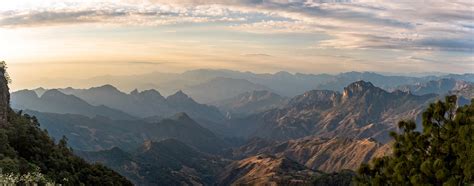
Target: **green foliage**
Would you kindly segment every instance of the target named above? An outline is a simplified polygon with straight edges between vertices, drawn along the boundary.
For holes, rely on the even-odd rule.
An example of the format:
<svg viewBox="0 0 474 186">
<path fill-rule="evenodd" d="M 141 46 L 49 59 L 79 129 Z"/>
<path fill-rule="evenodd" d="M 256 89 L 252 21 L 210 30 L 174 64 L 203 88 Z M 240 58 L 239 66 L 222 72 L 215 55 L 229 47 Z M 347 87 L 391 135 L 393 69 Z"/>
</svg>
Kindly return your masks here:
<svg viewBox="0 0 474 186">
<path fill-rule="evenodd" d="M 2 73 L 4 77 L 7 81 L 9 83 L 11 83 L 11 79 L 7 71 L 7 67 L 8 68 L 5 61 L 0 61 L 0 73 Z"/>
<path fill-rule="evenodd" d="M 40 183 L 48 181 L 69 185 L 132 185 L 128 180 L 109 169 L 101 165 L 90 165 L 82 159 L 74 155 L 71 150 L 67 146 L 67 139 L 63 139 L 57 144 L 49 137 L 46 131 L 42 131 L 36 118 L 9 110 L 8 118 L 9 122 L 0 126 L 0 168 L 2 176 L 9 179 L 15 178 L 21 182 L 25 180 L 39 181 Z"/>
<path fill-rule="evenodd" d="M 352 185 L 352 181 L 354 176 L 355 176 L 355 172 L 354 172 L 350 170 L 342 170 L 341 172 L 327 173 L 322 173 L 322 174 L 315 177 L 312 181 L 313 185 L 320 186 L 347 186 Z"/>
<path fill-rule="evenodd" d="M 358 185 L 457 185 L 470 184 L 474 183 L 474 98 L 470 104 L 462 107 L 456 108 L 457 96 L 447 96 L 445 102 L 439 101 L 430 105 L 423 114 L 423 132 L 416 131 L 416 123 L 413 121 L 403 121 L 399 122 L 400 134 L 394 132 L 390 135 L 394 138 L 393 155 L 374 159 L 371 165 L 363 164 L 358 171 L 358 175 L 355 179 Z"/>
<path fill-rule="evenodd" d="M 68 185 L 132 185 L 129 181 L 115 172 L 101 165 L 90 165 L 82 159 L 74 155 L 67 145 L 67 139 L 64 138 L 57 144 L 49 137 L 46 131 L 41 130 L 37 119 L 21 112 L 16 113 L 9 107 L 8 102 L 0 104 L 1 110 L 6 111 L 8 121 L 0 120 L 0 185 L 8 184 L 29 185 L 33 183 L 44 185 L 49 185 L 53 183 Z M 6 71 L 6 63 L 2 61 L 0 64 L 0 72 L 4 79 L 10 82 L 9 77 Z M 6 84 L 5 80 L 0 82 Z M 2 91 L 8 91 L 8 86 L 7 89 Z"/>
</svg>

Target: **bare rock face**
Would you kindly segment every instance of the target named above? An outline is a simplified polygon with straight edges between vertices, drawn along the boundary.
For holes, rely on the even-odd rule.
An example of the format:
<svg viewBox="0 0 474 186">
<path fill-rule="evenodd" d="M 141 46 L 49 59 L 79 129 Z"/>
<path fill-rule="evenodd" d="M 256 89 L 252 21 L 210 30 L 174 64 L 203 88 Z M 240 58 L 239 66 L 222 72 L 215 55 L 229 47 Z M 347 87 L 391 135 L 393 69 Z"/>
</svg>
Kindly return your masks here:
<svg viewBox="0 0 474 186">
<path fill-rule="evenodd" d="M 399 91 L 393 92 L 388 92 L 380 88 L 376 87 L 370 82 L 358 81 L 347 86 L 342 93 L 325 90 L 315 90 L 307 92 L 290 100 L 288 104 L 279 108 L 260 113 L 245 121 L 254 125 L 256 129 L 247 133 L 249 137 L 259 137 L 274 140 L 282 141 L 315 135 L 328 138 L 339 137 L 343 137 L 359 139 L 373 138 L 380 142 L 385 143 L 390 140 L 389 131 L 393 131 L 397 129 L 396 123 L 401 120 L 406 119 L 416 119 L 422 111 L 425 105 L 437 96 L 433 94 L 419 96 Z"/>
<path fill-rule="evenodd" d="M 239 148 L 234 150 L 233 155 L 237 158 L 250 157 L 259 154 L 271 154 L 277 157 L 285 157 L 293 160 L 311 169 L 327 172 L 338 172 L 346 169 L 355 170 L 363 163 L 367 163 L 372 159 L 376 157 L 380 157 L 391 153 L 391 144 L 389 143 L 384 145 L 375 141 L 372 139 L 362 139 L 332 138 L 333 139 L 326 138 L 309 137 L 300 139 L 287 141 L 283 142 L 269 142 L 263 139 L 256 139 L 252 140 L 247 144 Z M 263 143 L 266 147 L 261 147 Z"/>
<path fill-rule="evenodd" d="M 1 67 L 0 70 L 0 115 L 0 126 L 7 122 L 7 118 L 10 102 L 10 95 L 9 91 L 8 82 L 5 69 L 3 68 L 5 67 Z"/>
<path fill-rule="evenodd" d="M 276 157 L 274 156 L 261 154 L 231 163 L 222 172 L 219 177 L 219 185 L 310 185 L 310 181 L 312 177 L 319 174 L 319 173 L 308 168 L 290 159 L 283 157 Z"/>
</svg>

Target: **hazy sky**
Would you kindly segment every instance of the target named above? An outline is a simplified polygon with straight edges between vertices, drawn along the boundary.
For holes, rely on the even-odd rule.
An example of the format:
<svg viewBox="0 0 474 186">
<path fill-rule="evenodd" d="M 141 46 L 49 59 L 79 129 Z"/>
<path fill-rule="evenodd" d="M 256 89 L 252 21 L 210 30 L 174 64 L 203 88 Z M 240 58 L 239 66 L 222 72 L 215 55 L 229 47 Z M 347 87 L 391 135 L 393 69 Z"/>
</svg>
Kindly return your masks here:
<svg viewBox="0 0 474 186">
<path fill-rule="evenodd" d="M 259 72 L 274 72 L 282 70 L 293 72 L 318 73 L 333 73 L 349 71 L 410 72 L 427 72 L 434 71 L 459 73 L 474 72 L 474 0 L 431 1 L 425 0 L 399 0 L 395 1 L 365 0 L 344 1 L 300 0 L 122 0 L 0 0 L 0 59 L 8 62 L 12 77 L 21 83 L 24 78 L 88 77 L 106 74 L 136 74 L 154 71 L 175 72 L 200 68 L 221 68 Z"/>
</svg>

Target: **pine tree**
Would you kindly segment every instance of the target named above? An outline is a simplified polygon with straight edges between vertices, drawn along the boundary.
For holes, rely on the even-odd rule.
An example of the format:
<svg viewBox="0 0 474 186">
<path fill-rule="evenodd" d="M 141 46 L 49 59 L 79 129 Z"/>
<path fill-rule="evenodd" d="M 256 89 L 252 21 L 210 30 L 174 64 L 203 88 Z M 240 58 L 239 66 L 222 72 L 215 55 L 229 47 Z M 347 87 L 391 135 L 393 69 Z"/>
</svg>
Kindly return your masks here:
<svg viewBox="0 0 474 186">
<path fill-rule="evenodd" d="M 423 114 L 423 132 L 416 131 L 416 123 L 413 121 L 401 121 L 398 125 L 401 130 L 400 134 L 394 132 L 390 134 L 394 138 L 393 151 L 393 155 L 374 159 L 370 165 L 365 164 L 360 167 L 358 171 L 358 176 L 354 179 L 358 185 L 461 185 L 474 183 L 474 98 L 470 104 L 462 107 L 456 108 L 457 96 L 447 96 L 444 102 L 440 101 L 430 104 Z"/>
</svg>

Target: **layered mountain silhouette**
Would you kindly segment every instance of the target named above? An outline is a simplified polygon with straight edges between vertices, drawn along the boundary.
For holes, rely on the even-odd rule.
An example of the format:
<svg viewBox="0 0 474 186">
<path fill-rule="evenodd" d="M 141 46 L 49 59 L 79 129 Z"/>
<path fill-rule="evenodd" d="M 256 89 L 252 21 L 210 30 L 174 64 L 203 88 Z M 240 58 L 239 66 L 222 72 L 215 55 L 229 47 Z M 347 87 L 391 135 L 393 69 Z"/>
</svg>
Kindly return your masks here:
<svg viewBox="0 0 474 186">
<path fill-rule="evenodd" d="M 37 117 L 42 123 L 42 127 L 46 129 L 54 138 L 59 139 L 64 135 L 69 139 L 69 145 L 74 149 L 86 151 L 102 150 L 111 148 L 116 146 L 126 150 L 132 150 L 138 147 L 145 141 L 150 140 L 157 141 L 167 139 L 177 139 L 201 151 L 211 153 L 217 153 L 226 147 L 225 142 L 209 130 L 201 126 L 184 113 L 179 113 L 172 117 L 158 122 L 149 123 L 141 120 L 112 120 L 108 118 L 102 117 L 89 118 L 81 115 L 43 113 L 26 110 L 26 112 Z"/>
<path fill-rule="evenodd" d="M 313 135 L 318 135 L 322 137 L 331 137 L 342 136 L 354 138 L 374 138 L 382 142 L 387 142 L 389 139 L 388 132 L 396 129 L 396 124 L 399 120 L 406 119 L 413 119 L 421 112 L 425 104 L 437 96 L 433 94 L 418 96 L 399 91 L 393 92 L 388 92 L 368 82 L 362 81 L 358 81 L 347 86 L 344 90 L 342 94 L 336 91 L 320 90 L 316 90 L 307 92 L 290 100 L 288 104 L 280 108 L 253 115 L 246 118 L 233 121 L 233 127 L 242 135 L 250 137 L 255 136 L 271 139 L 282 140 L 293 139 Z"/>
<path fill-rule="evenodd" d="M 195 85 L 183 89 L 187 92 L 197 101 L 201 103 L 210 103 L 227 99 L 237 96 L 246 92 L 257 91 L 261 91 L 263 90 L 270 91 L 270 89 L 262 85 L 250 82 L 250 81 L 242 79 L 237 79 L 221 77 L 217 77 L 208 81 Z"/>
<path fill-rule="evenodd" d="M 113 148 L 109 150 L 94 152 L 77 152 L 77 154 L 91 162 L 98 162 L 110 167 L 130 179 L 134 184 L 141 185 L 210 185 L 215 182 L 218 171 L 225 166 L 226 162 L 214 156 L 202 153 L 175 139 L 168 139 L 156 142 L 147 141 L 137 150 L 130 153 L 124 151 L 118 148 Z"/>
<path fill-rule="evenodd" d="M 165 98 L 157 90 L 147 90 L 139 92 L 140 91 L 135 90 L 128 94 L 120 91 L 116 88 L 110 85 L 106 85 L 87 89 L 76 89 L 68 88 L 59 90 L 67 94 L 74 95 L 94 105 L 103 105 L 129 113 L 135 116 L 143 118 L 155 116 L 168 117 L 180 112 L 185 112 L 194 118 L 204 118 L 210 120 L 218 120 L 222 119 L 222 116 L 218 110 L 214 107 L 200 104 L 196 102 L 182 91 L 177 91 L 176 93 Z"/>
<path fill-rule="evenodd" d="M 99 116 L 103 116 L 115 119 L 128 120 L 134 119 L 136 118 L 122 111 L 110 108 L 106 106 L 100 105 L 94 106 L 75 96 L 71 95 L 67 95 L 56 89 L 44 91 L 39 98 L 35 91 L 29 90 L 23 90 L 16 92 L 12 93 L 11 98 L 11 104 L 12 108 L 20 110 L 26 109 L 39 111 L 44 112 L 67 114 L 77 114 L 86 116 L 91 117 Z"/>
<path fill-rule="evenodd" d="M 350 72 L 333 75 L 325 74 L 308 74 L 283 72 L 258 74 L 250 72 L 243 72 L 219 69 L 201 69 L 199 70 L 193 70 L 182 73 L 166 73 L 156 72 L 138 75 L 120 76 L 104 76 L 83 80 L 70 81 L 70 86 L 83 87 L 88 87 L 106 84 L 112 84 L 123 90 L 131 90 L 138 88 L 142 90 L 149 89 L 155 89 L 166 95 L 172 94 L 179 90 L 185 90 L 192 97 L 197 97 L 186 89 L 200 84 L 206 84 L 216 78 L 226 78 L 246 80 L 254 84 L 261 85 L 282 96 L 291 97 L 302 94 L 307 91 L 317 89 L 321 89 L 342 91 L 345 86 L 355 81 L 362 80 L 371 82 L 376 86 L 389 90 L 403 85 L 421 83 L 427 82 L 432 80 L 447 79 L 451 79 L 462 80 L 468 82 L 474 82 L 474 74 L 463 74 L 459 75 L 453 74 L 437 74 L 428 76 L 425 74 L 410 74 L 410 76 L 418 75 L 413 77 L 398 75 L 383 75 L 378 73 L 368 72 Z M 44 86 L 57 87 L 62 83 L 51 80 L 50 84 Z M 211 95 L 216 95 L 224 90 L 219 90 L 215 93 L 210 90 L 207 92 Z M 232 89 L 234 84 L 229 83 L 228 86 L 223 86 L 224 89 Z"/>
<path fill-rule="evenodd" d="M 275 108 L 277 108 L 285 104 L 289 100 L 281 96 L 272 92 L 263 90 L 264 91 L 257 91 L 247 92 L 239 95 L 235 97 L 220 101 L 212 104 L 217 106 L 223 113 L 227 113 L 228 118 L 238 117 L 242 117 L 269 110 Z"/>
<path fill-rule="evenodd" d="M 45 130 L 56 139 L 66 136 L 75 152 L 91 162 L 100 162 L 125 176 L 138 185 L 222 185 L 263 184 L 296 185 L 349 183 L 355 169 L 373 158 L 390 153 L 390 139 L 388 133 L 397 130 L 397 122 L 404 119 L 417 119 L 427 103 L 434 101 L 442 94 L 450 93 L 472 97 L 471 74 L 456 76 L 452 75 L 423 77 L 385 76 L 374 73 L 353 72 L 336 75 L 310 75 L 281 72 L 273 74 L 258 74 L 221 70 L 199 70 L 176 74 L 161 74 L 168 88 L 173 89 L 171 95 L 165 96 L 153 89 L 142 91 L 134 90 L 126 94 L 110 84 L 87 89 L 39 89 L 32 91 L 25 90 L 14 93 L 12 97 L 15 101 L 12 105 L 30 115 L 35 115 Z M 357 79 L 369 79 L 375 83 L 363 81 Z M 214 106 L 198 103 L 194 98 L 201 102 L 205 102 Z M 341 172 L 332 174 L 323 172 Z"/>
<path fill-rule="evenodd" d="M 473 83 L 470 83 L 462 80 L 450 79 L 442 79 L 438 80 L 434 80 L 422 83 L 418 83 L 413 85 L 405 85 L 397 87 L 396 89 L 418 95 L 430 94 L 433 93 L 441 95 L 447 94 L 447 93 L 459 90 L 466 88 L 470 86 L 474 86 Z"/>
<path fill-rule="evenodd" d="M 340 136 L 363 139 L 371 137 L 383 143 L 389 141 L 388 132 L 396 129 L 396 122 L 402 119 L 411 119 L 416 118 L 427 102 L 435 99 L 436 95 L 430 94 L 419 96 L 400 91 L 388 92 L 366 81 L 358 81 L 347 86 L 342 93 L 328 90 L 312 90 L 288 100 L 268 91 L 254 91 L 220 102 L 220 108 L 232 118 L 229 122 L 216 107 L 200 104 L 180 90 L 166 98 L 154 89 L 140 92 L 136 90 L 128 94 L 122 92 L 110 85 L 87 89 L 74 89 L 48 90 L 39 98 L 33 91 L 20 91 L 13 95 L 17 109 L 29 109 L 44 112 L 77 114 L 92 117 L 99 115 L 104 115 L 114 119 L 126 120 L 132 118 L 123 112 L 130 113 L 135 117 L 143 110 L 139 117 L 147 116 L 144 123 L 154 123 L 178 113 L 183 112 L 204 127 L 219 135 L 230 136 L 238 136 L 248 138 L 257 136 L 269 139 L 282 140 L 294 139 L 312 135 L 317 135 L 330 138 Z M 119 112 L 122 118 L 97 109 L 97 108 L 108 108 Z M 106 105 L 104 106 L 90 106 L 95 105 Z M 41 104 L 45 107 L 36 106 Z M 231 115 L 240 116 L 236 118 Z M 41 100 L 36 104 L 36 100 Z M 55 109 L 45 109 L 50 107 Z"/>
<path fill-rule="evenodd" d="M 165 98 L 156 90 L 149 90 L 141 91 L 135 90 L 128 94 L 120 91 L 116 88 L 110 85 L 99 86 L 88 89 L 76 89 L 70 88 L 46 90 L 39 98 L 35 91 L 40 92 L 45 89 L 29 90 L 24 90 L 12 93 L 12 107 L 21 110 L 34 110 L 42 112 L 46 112 L 64 114 L 76 114 L 90 117 L 99 116 L 104 116 L 119 120 L 142 119 L 152 122 L 157 122 L 164 118 L 170 117 L 178 113 L 185 112 L 192 118 L 213 131 L 220 133 L 225 133 L 222 124 L 225 119 L 224 115 L 215 107 L 198 103 L 182 91 L 177 91 L 176 93 Z"/>
</svg>

